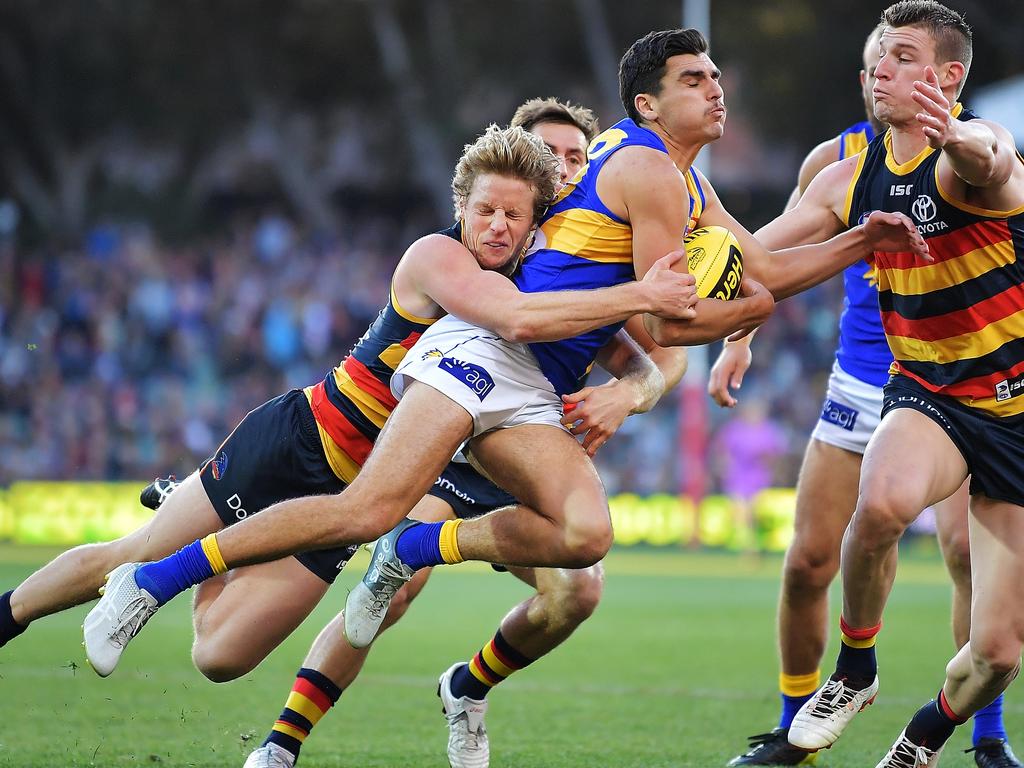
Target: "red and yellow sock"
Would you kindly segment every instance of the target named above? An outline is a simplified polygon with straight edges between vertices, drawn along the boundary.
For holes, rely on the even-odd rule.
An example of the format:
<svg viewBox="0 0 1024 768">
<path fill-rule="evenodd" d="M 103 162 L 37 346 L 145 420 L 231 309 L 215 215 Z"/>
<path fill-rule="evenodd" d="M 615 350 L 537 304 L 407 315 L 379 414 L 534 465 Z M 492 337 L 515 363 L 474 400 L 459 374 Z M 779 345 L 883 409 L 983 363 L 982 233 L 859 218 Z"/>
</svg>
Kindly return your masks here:
<svg viewBox="0 0 1024 768">
<path fill-rule="evenodd" d="M 503 681 L 510 675 L 535 661 L 512 647 L 504 637 L 499 629 L 494 636 L 473 658 L 468 664 L 460 668 L 453 674 L 451 686 L 453 695 L 457 698 L 464 696 L 481 701 L 493 687 Z"/>
<path fill-rule="evenodd" d="M 837 663 L 836 673 L 868 686 L 877 674 L 877 664 L 875 654 L 876 637 L 882 626 L 881 622 L 871 627 L 859 628 L 851 626 L 841 615 L 840 619 L 841 641 L 839 657 Z"/>
<path fill-rule="evenodd" d="M 273 743 L 288 751 L 297 758 L 303 743 L 313 728 L 337 701 L 343 691 L 319 671 L 303 668 L 298 673 L 284 709 L 263 744 Z"/>
</svg>

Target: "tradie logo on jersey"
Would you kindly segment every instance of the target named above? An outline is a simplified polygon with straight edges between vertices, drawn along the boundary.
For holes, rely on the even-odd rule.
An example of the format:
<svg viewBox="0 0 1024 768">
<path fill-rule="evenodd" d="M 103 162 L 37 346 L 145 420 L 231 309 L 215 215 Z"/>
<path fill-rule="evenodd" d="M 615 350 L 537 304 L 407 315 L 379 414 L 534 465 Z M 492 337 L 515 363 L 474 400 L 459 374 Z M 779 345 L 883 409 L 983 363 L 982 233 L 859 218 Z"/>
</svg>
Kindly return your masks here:
<svg viewBox="0 0 1024 768">
<path fill-rule="evenodd" d="M 1013 378 L 1001 381 L 996 383 L 996 401 L 1001 402 L 1024 394 L 1024 373 Z"/>
<path fill-rule="evenodd" d="M 473 391 L 481 402 L 494 388 L 494 381 L 490 374 L 480 366 L 450 357 L 442 357 L 438 363 L 439 367 L 463 383 Z"/>
</svg>

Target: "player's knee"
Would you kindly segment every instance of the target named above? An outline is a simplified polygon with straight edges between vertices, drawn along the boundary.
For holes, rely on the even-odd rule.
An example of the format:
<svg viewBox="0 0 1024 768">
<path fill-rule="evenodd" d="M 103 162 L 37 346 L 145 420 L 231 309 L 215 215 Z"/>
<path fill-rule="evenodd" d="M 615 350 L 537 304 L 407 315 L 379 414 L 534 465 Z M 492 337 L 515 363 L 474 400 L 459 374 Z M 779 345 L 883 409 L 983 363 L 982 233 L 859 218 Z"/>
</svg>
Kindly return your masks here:
<svg viewBox="0 0 1024 768">
<path fill-rule="evenodd" d="M 201 674 L 212 682 L 219 683 L 232 681 L 246 674 L 256 667 L 256 663 L 249 659 L 243 653 L 231 652 L 220 644 L 197 637 L 192 649 L 192 657 L 194 665 Z"/>
<path fill-rule="evenodd" d="M 946 566 L 955 584 L 969 588 L 971 583 L 971 561 L 969 540 L 965 530 L 964 535 L 954 535 L 943 541 L 942 551 Z"/>
<path fill-rule="evenodd" d="M 856 536 L 861 546 L 869 548 L 884 548 L 898 540 L 910 522 L 920 513 L 920 509 L 914 510 L 912 501 L 909 497 L 890 485 L 886 487 L 870 488 L 862 488 L 858 503 L 857 509 L 851 522 L 851 532 Z"/>
<path fill-rule="evenodd" d="M 827 589 L 837 573 L 839 566 L 838 549 L 806 547 L 795 542 L 786 554 L 783 572 L 784 590 L 791 592 Z"/>
<path fill-rule="evenodd" d="M 578 626 L 592 615 L 599 604 L 603 591 L 603 566 L 599 563 L 588 568 L 560 571 L 560 577 L 555 584 L 549 586 L 537 595 L 543 603 L 547 614 L 564 626 Z"/>
<path fill-rule="evenodd" d="M 613 541 L 613 535 L 610 518 L 595 515 L 589 518 L 577 521 L 567 528 L 565 537 L 566 547 L 566 558 L 562 564 L 566 568 L 589 568 L 603 559 L 609 550 Z"/>
<path fill-rule="evenodd" d="M 992 632 L 971 637 L 971 653 L 973 666 L 976 672 L 982 676 L 986 682 L 1016 677 L 1019 670 L 1021 659 L 1021 641 L 1010 632 Z"/>
</svg>

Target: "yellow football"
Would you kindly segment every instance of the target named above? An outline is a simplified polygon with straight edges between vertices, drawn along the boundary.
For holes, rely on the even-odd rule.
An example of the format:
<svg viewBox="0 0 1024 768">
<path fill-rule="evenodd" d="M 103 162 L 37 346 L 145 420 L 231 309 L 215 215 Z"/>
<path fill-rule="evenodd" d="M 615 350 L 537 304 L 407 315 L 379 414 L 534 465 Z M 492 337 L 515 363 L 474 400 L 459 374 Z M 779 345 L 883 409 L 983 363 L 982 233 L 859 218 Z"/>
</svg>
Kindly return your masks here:
<svg viewBox="0 0 1024 768">
<path fill-rule="evenodd" d="M 730 231 L 721 226 L 708 226 L 693 230 L 684 240 L 689 272 L 695 277 L 698 296 L 702 298 L 711 298 L 729 300 L 737 296 L 743 272 L 743 257 L 738 241 Z"/>
</svg>

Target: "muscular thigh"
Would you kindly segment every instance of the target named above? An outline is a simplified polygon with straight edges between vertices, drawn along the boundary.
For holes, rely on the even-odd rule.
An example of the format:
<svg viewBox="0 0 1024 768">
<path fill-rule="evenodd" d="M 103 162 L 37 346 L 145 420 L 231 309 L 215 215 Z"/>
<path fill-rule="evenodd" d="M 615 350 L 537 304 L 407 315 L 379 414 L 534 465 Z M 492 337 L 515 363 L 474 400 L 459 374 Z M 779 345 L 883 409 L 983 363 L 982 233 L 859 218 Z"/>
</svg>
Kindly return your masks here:
<svg viewBox="0 0 1024 768">
<path fill-rule="evenodd" d="M 525 425 L 488 432 L 471 441 L 472 453 L 495 483 L 544 516 L 560 517 L 568 511 L 589 507 L 607 516 L 607 502 L 601 481 L 593 464 L 574 437 L 562 429 L 546 425 Z"/>
<path fill-rule="evenodd" d="M 862 455 L 813 438 L 807 446 L 797 485 L 794 548 L 837 557 L 843 534 L 855 510 L 862 462 Z"/>
<path fill-rule="evenodd" d="M 1024 581 L 1024 507 L 979 495 L 971 496 L 969 521 L 973 590 L 971 620 L 971 637 L 1005 638 L 1013 642 L 1024 640 L 1024 606 L 1020 586 Z"/>
<path fill-rule="evenodd" d="M 221 579 L 204 583 L 197 590 L 194 606 L 197 644 L 204 644 L 209 654 L 236 660 L 240 666 L 251 668 L 257 664 L 301 623 L 323 597 L 330 585 L 292 557 L 276 561 L 233 569 Z"/>
<path fill-rule="evenodd" d="M 861 501 L 885 506 L 907 516 L 915 516 L 926 507 L 944 499 L 957 490 L 967 476 L 967 465 L 961 453 L 942 427 L 926 414 L 910 408 L 896 408 L 887 413 L 870 441 L 864 458 L 860 488 Z"/>
</svg>

